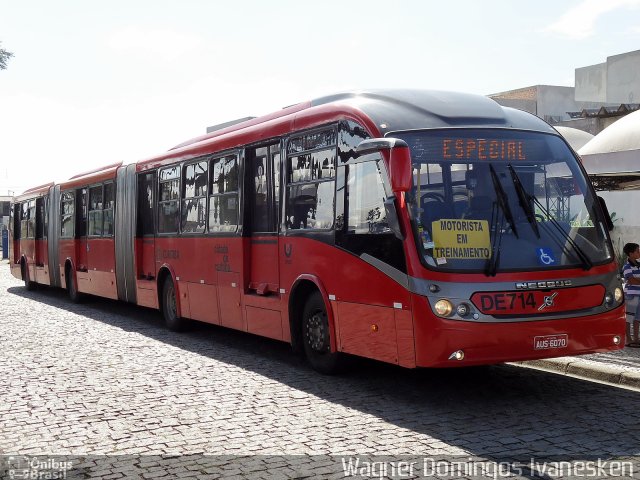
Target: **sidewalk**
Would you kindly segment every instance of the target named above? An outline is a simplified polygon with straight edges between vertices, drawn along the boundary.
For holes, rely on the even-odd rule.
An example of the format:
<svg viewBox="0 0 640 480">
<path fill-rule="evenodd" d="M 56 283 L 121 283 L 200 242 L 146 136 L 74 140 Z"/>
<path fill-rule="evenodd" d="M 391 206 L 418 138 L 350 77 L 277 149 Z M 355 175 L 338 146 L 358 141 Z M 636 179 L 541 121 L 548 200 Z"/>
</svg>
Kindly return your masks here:
<svg viewBox="0 0 640 480">
<path fill-rule="evenodd" d="M 601 382 L 613 385 L 640 390 L 640 348 L 627 347 L 619 351 L 571 357 L 561 357 L 557 358 L 524 362 L 515 362 L 511 364 L 529 368 L 533 368 Z"/>
</svg>

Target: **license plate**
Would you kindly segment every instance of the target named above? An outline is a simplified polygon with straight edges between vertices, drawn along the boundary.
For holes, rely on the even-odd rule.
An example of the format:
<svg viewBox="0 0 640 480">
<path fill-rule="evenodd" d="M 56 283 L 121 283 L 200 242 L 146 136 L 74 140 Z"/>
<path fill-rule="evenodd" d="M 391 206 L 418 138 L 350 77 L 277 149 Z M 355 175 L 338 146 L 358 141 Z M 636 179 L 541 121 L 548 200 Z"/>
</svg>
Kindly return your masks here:
<svg viewBox="0 0 640 480">
<path fill-rule="evenodd" d="M 565 348 L 568 346 L 568 334 L 557 334 L 553 335 L 538 336 L 534 337 L 534 350 L 550 349 L 554 349 Z"/>
</svg>

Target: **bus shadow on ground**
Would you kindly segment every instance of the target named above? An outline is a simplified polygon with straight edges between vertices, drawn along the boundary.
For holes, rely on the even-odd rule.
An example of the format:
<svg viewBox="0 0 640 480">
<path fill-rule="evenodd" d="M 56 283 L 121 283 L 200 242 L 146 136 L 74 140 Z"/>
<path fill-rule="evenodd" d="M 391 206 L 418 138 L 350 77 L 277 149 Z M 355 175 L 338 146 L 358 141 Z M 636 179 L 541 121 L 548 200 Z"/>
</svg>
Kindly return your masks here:
<svg viewBox="0 0 640 480">
<path fill-rule="evenodd" d="M 471 455 L 497 462 L 520 461 L 558 456 L 565 460 L 596 458 L 627 457 L 640 454 L 640 412 L 637 407 L 640 394 L 631 391 L 550 373 L 507 365 L 446 369 L 426 369 L 410 370 L 363 359 L 350 359 L 348 368 L 340 376 L 325 376 L 315 372 L 285 343 L 212 325 L 194 322 L 191 329 L 184 333 L 169 332 L 164 326 L 159 312 L 124 303 L 89 296 L 84 304 L 70 304 L 64 290 L 43 288 L 31 293 L 22 287 L 10 287 L 7 293 L 37 301 L 216 360 L 248 370 L 330 402 L 371 415 L 406 430 L 428 436 L 463 450 Z M 410 441 L 410 436 L 399 441 Z"/>
</svg>

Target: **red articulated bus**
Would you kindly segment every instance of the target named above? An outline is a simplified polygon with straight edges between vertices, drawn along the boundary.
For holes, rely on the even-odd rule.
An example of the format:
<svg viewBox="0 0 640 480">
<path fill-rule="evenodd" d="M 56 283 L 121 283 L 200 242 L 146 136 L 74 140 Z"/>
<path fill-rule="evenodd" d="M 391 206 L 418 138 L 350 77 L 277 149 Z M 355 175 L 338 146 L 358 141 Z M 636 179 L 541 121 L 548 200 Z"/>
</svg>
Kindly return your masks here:
<svg viewBox="0 0 640 480">
<path fill-rule="evenodd" d="M 74 302 L 88 293 L 160 309 L 169 328 L 179 331 L 190 318 L 289 342 L 320 372 L 335 371 L 344 352 L 409 367 L 438 367 L 476 365 L 607 351 L 623 348 L 625 324 L 621 282 L 608 232 L 611 225 L 606 208 L 594 192 L 576 154 L 553 128 L 533 115 L 501 106 L 482 96 L 431 91 L 397 90 L 338 94 L 295 105 L 263 117 L 227 123 L 208 134 L 182 144 L 161 155 L 130 165 L 117 164 L 25 192 L 13 205 L 11 269 L 30 288 L 36 283 L 65 288 Z"/>
</svg>

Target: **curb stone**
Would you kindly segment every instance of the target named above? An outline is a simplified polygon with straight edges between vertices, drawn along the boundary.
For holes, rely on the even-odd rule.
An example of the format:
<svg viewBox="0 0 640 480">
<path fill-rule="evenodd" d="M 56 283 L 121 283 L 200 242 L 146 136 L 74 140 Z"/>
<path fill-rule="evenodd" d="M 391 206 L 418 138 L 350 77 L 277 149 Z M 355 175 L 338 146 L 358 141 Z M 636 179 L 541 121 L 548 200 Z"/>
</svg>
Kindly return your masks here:
<svg viewBox="0 0 640 480">
<path fill-rule="evenodd" d="M 614 365 L 609 365 L 573 357 L 561 357 L 549 359 L 520 362 L 513 362 L 509 364 L 521 367 L 538 369 L 552 372 L 610 384 L 640 390 L 640 371 L 637 369 L 629 369 Z"/>
</svg>

